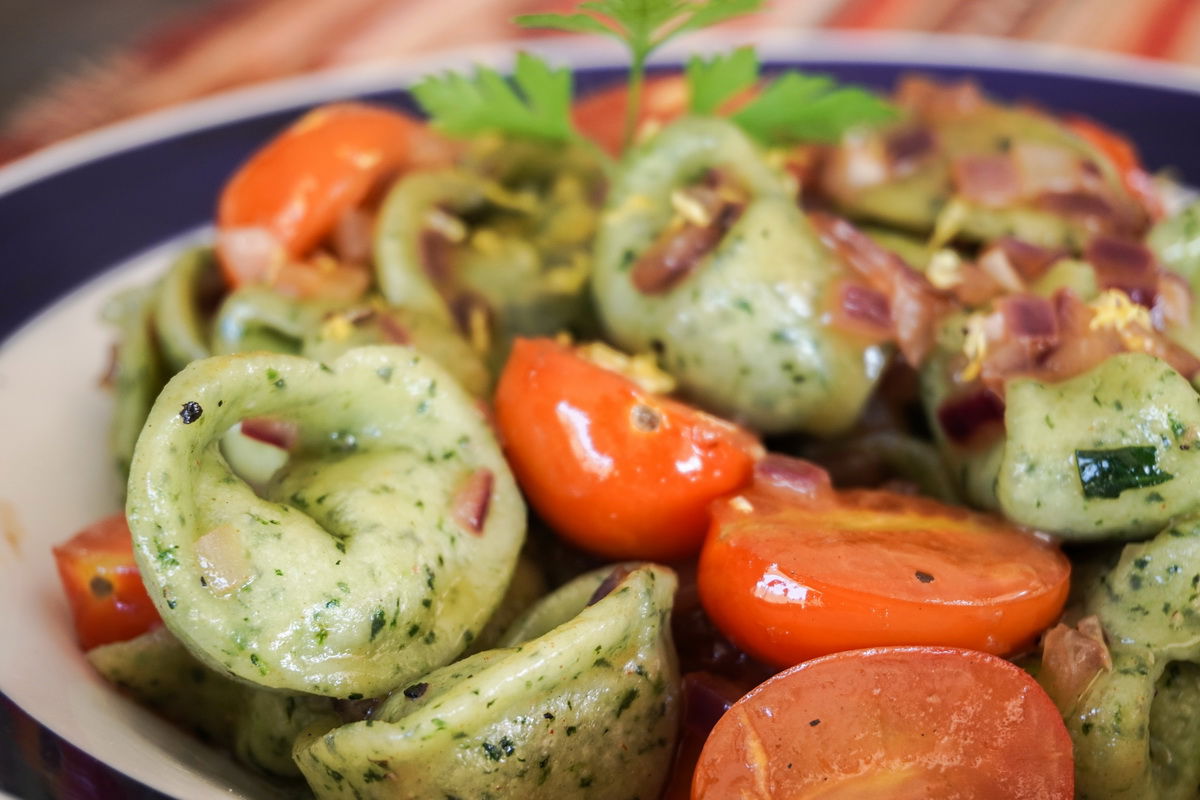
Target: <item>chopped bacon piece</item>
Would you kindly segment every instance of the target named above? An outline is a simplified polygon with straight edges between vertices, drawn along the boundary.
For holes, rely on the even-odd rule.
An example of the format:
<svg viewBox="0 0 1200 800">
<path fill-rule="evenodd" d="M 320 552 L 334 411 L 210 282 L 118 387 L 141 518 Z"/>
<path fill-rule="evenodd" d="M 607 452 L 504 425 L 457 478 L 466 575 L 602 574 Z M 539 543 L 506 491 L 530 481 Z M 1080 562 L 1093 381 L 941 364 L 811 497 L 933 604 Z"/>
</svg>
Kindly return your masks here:
<svg viewBox="0 0 1200 800">
<path fill-rule="evenodd" d="M 1012 205 L 1024 195 L 1021 176 L 1012 157 L 1007 154 L 990 155 L 966 155 L 955 158 L 951 166 L 953 183 L 959 195 L 972 203 L 989 208 L 1004 208 Z"/>
<path fill-rule="evenodd" d="M 489 510 L 494 482 L 494 475 L 490 469 L 480 468 L 474 472 L 459 486 L 452 499 L 452 517 L 457 524 L 464 529 L 476 534 L 482 534 L 485 526 Z"/>
<path fill-rule="evenodd" d="M 1053 344 L 1057 341 L 1059 333 L 1058 320 L 1053 303 L 1049 299 L 1027 294 L 1007 296 L 995 304 L 1004 319 L 1006 333 L 1017 339 Z"/>
<path fill-rule="evenodd" d="M 971 115 L 988 106 L 988 102 L 979 87 L 974 81 L 966 80 L 944 85 L 919 75 L 910 75 L 902 78 L 895 93 L 895 100 L 898 105 L 915 113 L 926 120 L 935 121 L 958 118 Z"/>
<path fill-rule="evenodd" d="M 1084 250 L 1084 258 L 1094 267 L 1099 287 L 1106 289 L 1120 289 L 1134 302 L 1149 308 L 1153 306 L 1156 298 L 1160 271 L 1153 253 L 1143 243 L 1105 235 L 1098 235 L 1091 238 Z"/>
<path fill-rule="evenodd" d="M 1103 232 L 1118 233 L 1127 232 L 1132 225 L 1107 198 L 1095 193 L 1076 190 L 1064 192 L 1043 192 L 1034 198 L 1035 205 L 1041 209 L 1073 219 L 1090 231 L 1097 233 Z"/>
<path fill-rule="evenodd" d="M 1151 309 L 1154 326 L 1160 331 L 1172 326 L 1184 326 L 1189 324 L 1191 318 L 1192 294 L 1187 281 L 1178 274 L 1168 271 L 1160 273 L 1156 299 Z"/>
<path fill-rule="evenodd" d="M 1023 194 L 1036 195 L 1045 192 L 1067 192 L 1084 188 L 1084 168 L 1081 158 L 1074 152 L 1064 147 L 1045 144 L 1036 141 L 1018 140 L 1012 146 L 1012 156 L 1019 175 Z"/>
</svg>

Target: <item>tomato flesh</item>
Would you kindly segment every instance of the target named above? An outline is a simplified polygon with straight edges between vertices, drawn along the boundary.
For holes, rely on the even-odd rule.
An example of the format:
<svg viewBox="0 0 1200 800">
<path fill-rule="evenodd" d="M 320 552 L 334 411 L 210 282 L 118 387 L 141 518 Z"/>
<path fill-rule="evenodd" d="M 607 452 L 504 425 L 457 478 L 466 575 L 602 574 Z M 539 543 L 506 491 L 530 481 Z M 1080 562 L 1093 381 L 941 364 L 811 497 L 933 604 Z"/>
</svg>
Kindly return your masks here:
<svg viewBox="0 0 1200 800">
<path fill-rule="evenodd" d="M 72 614 L 79 643 L 85 651 L 102 644 L 131 639 L 151 629 L 162 620 L 146 592 L 134 559 L 130 532 L 123 513 L 118 513 L 94 523 L 63 544 L 52 548 L 57 568 Z"/>
<path fill-rule="evenodd" d="M 501 376 L 495 396 L 495 419 L 514 473 L 532 505 L 558 533 L 582 548 L 609 558 L 675 559 L 695 554 L 704 538 L 710 501 L 747 483 L 760 447 L 754 437 L 739 428 L 670 399 L 642 390 L 633 380 L 582 358 L 566 346 L 547 339 L 517 341 Z"/>
<path fill-rule="evenodd" d="M 1066 800 L 1072 797 L 1074 777 L 1071 740 L 1053 702 L 1029 675 L 1003 659 L 975 651 L 949 648 L 897 647 L 843 652 L 806 662 L 774 677 L 743 697 L 720 719 L 704 746 L 692 785 L 692 800 L 744 797 L 808 800 L 839 798 L 1008 798 L 1012 800 Z"/>
<path fill-rule="evenodd" d="M 836 491 L 826 485 L 804 492 L 758 480 L 749 490 L 713 505 L 713 524 L 702 552 L 699 571 L 700 594 L 707 613 L 726 635 L 753 656 L 779 666 L 789 666 L 814 657 L 843 650 L 888 645 L 947 645 L 1006 655 L 1027 645 L 1059 616 L 1069 588 L 1070 564 L 1055 545 L 995 518 L 928 499 L 879 490 Z"/>
</svg>

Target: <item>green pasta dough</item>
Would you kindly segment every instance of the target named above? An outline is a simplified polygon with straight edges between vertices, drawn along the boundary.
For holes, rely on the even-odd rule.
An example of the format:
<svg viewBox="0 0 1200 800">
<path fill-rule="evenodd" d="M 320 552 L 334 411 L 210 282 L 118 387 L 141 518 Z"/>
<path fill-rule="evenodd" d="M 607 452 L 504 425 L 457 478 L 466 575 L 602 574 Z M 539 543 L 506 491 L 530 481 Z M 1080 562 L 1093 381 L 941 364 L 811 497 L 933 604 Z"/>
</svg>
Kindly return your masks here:
<svg viewBox="0 0 1200 800">
<path fill-rule="evenodd" d="M 194 248 L 179 256 L 161 281 L 155 298 L 154 313 L 155 330 L 164 359 L 171 372 L 176 372 L 192 361 L 211 355 L 209 333 L 213 308 L 224 292 L 224 282 L 220 274 L 213 251 L 208 248 Z"/>
<path fill-rule="evenodd" d="M 130 478 L 127 512 L 142 578 L 168 626 L 206 665 L 261 686 L 340 697 L 375 697 L 455 658 L 482 627 L 504 594 L 525 534 L 524 507 L 505 461 L 474 402 L 443 369 L 407 346 L 356 348 L 329 365 L 293 356 L 262 353 L 216 357 L 194 362 L 173 378 L 156 401 L 139 441 Z M 264 418 L 294 427 L 295 441 L 287 462 L 258 494 L 232 472 L 220 452 L 220 439 L 239 421 Z"/>
<path fill-rule="evenodd" d="M 1063 248 L 1077 253 L 1097 229 L 1119 234 L 1135 231 L 1146 225 L 1145 216 L 1123 186 L 1115 168 L 1057 119 L 1037 110 L 987 104 L 972 109 L 970 113 L 945 113 L 932 120 L 907 119 L 889 128 L 867 133 L 855 131 L 845 145 L 844 162 L 836 156 L 825 171 L 823 184 L 845 215 L 924 234 L 943 227 L 946 233 L 971 241 L 991 241 L 1006 235 L 1046 247 Z M 1033 172 L 1024 180 L 1043 180 L 1045 194 L 1055 194 L 1052 172 L 1063 158 L 1075 160 L 1094 173 L 1092 196 L 1081 200 L 1063 195 L 1056 204 L 1035 196 L 1019 198 L 999 206 L 972 201 L 955 193 L 954 164 L 957 158 L 1007 158 L 1015 154 L 1027 164 L 1017 168 Z M 858 153 L 886 151 L 889 138 L 902 136 L 912 130 L 926 130 L 935 144 L 931 153 L 900 173 L 866 181 L 850 165 Z"/>
<path fill-rule="evenodd" d="M 389 302 L 455 322 L 497 372 L 503 363 L 514 335 L 552 335 L 564 330 L 585 335 L 593 329 L 587 286 L 602 176 L 593 158 L 578 149 L 484 140 L 460 168 L 410 174 L 398 181 L 385 200 L 377 226 L 375 253 L 378 286 Z"/>
<path fill-rule="evenodd" d="M 503 649 L 486 651 L 433 672 L 388 698 L 369 720 L 326 731 L 317 726 L 297 743 L 295 758 L 318 798 L 446 798 L 522 797 L 531 800 L 585 797 L 601 800 L 657 797 L 666 776 L 678 724 L 680 684 L 668 625 L 676 576 L 665 568 L 649 565 L 580 577 L 582 590 L 567 589 L 574 598 L 571 610 L 561 604 L 562 590 L 544 601 L 556 604 L 556 614 L 573 611 L 563 622 L 539 637 Z M 596 600 L 601 582 L 610 592 Z"/>
<path fill-rule="evenodd" d="M 1102 671 L 1064 716 L 1075 745 L 1078 798 L 1085 800 L 1195 799 L 1200 778 L 1200 719 L 1193 710 L 1200 704 L 1200 623 L 1193 605 L 1200 574 L 1200 521 L 1194 516 L 1179 520 L 1148 542 L 1125 546 L 1119 561 L 1088 591 L 1084 611 L 1099 616 L 1111 652 L 1112 668 Z"/>
<path fill-rule="evenodd" d="M 662 367 L 679 380 L 681 388 L 703 406 L 766 432 L 806 431 L 826 436 L 841 432 L 854 423 L 885 362 L 886 348 L 867 345 L 833 328 L 825 321 L 827 292 L 842 268 L 818 240 L 782 177 L 767 165 L 757 147 L 732 123 L 717 119 L 688 118 L 672 124 L 627 158 L 615 179 L 598 235 L 593 290 L 604 327 L 619 346 L 634 352 L 656 351 Z M 671 224 L 676 213 L 671 197 L 711 172 L 722 176 L 747 194 L 746 206 L 718 243 L 685 276 L 665 290 L 648 293 L 637 288 L 631 276 L 635 264 Z"/>
</svg>

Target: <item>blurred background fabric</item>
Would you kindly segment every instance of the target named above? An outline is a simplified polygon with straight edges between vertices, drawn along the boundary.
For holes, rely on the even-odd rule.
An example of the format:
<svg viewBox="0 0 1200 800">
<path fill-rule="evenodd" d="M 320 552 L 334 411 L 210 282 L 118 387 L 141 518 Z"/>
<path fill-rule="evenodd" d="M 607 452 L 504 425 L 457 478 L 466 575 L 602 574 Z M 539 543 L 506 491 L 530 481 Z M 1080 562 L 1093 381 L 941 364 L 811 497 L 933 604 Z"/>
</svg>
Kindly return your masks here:
<svg viewBox="0 0 1200 800">
<path fill-rule="evenodd" d="M 99 126 L 227 89 L 328 67 L 406 57 L 443 48 L 498 41 L 529 34 L 509 23 L 514 14 L 574 8 L 576 0 L 0 0 L 0 161 L 9 160 L 43 146 Z M 1057 43 L 1200 65 L 1200 0 L 768 0 L 766 12 L 730 24 L 773 29 L 886 29 L 983 35 Z"/>
</svg>

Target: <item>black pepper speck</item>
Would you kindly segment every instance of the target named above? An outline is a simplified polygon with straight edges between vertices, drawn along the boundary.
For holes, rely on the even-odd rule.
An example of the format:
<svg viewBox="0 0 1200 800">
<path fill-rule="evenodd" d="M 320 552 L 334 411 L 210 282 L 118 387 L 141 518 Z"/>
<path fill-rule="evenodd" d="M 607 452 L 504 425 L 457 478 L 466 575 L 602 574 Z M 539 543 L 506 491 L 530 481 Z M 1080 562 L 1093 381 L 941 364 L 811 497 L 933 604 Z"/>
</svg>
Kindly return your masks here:
<svg viewBox="0 0 1200 800">
<path fill-rule="evenodd" d="M 179 415 L 184 424 L 191 424 L 201 417 L 203 410 L 199 403 L 193 401 L 189 401 L 183 404 Z"/>
</svg>

